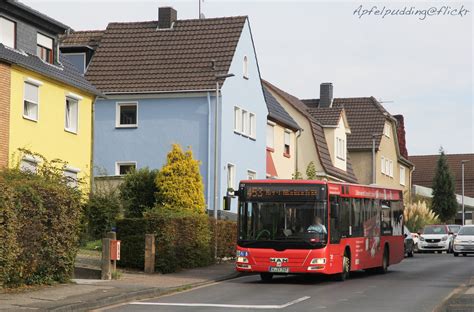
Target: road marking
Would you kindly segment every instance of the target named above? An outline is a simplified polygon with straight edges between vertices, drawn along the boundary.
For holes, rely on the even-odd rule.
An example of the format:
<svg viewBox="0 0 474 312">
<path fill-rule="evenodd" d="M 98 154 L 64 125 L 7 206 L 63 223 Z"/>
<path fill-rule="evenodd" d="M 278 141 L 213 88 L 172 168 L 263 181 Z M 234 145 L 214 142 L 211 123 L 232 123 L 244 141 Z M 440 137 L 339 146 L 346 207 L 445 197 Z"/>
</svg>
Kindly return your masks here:
<svg viewBox="0 0 474 312">
<path fill-rule="evenodd" d="M 131 305 L 148 305 L 167 306 L 171 306 L 194 307 L 204 307 L 227 308 L 250 309 L 283 309 L 311 298 L 309 296 L 305 296 L 292 301 L 286 303 L 282 305 L 245 305 L 223 304 L 199 303 L 178 303 L 144 302 L 134 302 L 128 303 Z"/>
</svg>

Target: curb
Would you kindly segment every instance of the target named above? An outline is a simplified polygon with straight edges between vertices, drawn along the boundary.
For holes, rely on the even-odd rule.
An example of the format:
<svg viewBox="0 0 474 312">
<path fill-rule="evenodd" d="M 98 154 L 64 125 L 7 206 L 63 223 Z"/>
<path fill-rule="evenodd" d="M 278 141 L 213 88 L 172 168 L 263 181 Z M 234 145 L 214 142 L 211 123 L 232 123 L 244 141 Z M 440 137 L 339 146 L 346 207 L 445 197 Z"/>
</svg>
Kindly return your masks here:
<svg viewBox="0 0 474 312">
<path fill-rule="evenodd" d="M 190 289 L 222 281 L 233 279 L 242 276 L 243 274 L 239 272 L 234 272 L 226 276 L 202 282 L 182 285 L 177 287 L 167 288 L 149 288 L 131 292 L 124 293 L 109 297 L 102 298 L 92 302 L 78 302 L 64 305 L 48 309 L 48 311 L 60 312 L 73 311 L 86 311 L 123 303 L 133 300 L 142 300 L 157 297 L 176 292 L 186 289 Z"/>
</svg>

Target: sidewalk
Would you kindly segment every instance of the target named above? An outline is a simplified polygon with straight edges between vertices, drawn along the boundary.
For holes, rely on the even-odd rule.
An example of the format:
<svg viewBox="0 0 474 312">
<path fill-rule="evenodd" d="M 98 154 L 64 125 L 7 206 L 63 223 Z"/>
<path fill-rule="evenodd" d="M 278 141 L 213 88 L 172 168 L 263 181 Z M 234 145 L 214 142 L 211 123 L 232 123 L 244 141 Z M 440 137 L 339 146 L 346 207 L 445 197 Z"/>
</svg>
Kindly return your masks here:
<svg viewBox="0 0 474 312">
<path fill-rule="evenodd" d="M 474 311 L 474 275 L 467 284 L 461 286 L 452 292 L 448 298 L 439 306 L 433 312 L 470 312 Z"/>
<path fill-rule="evenodd" d="M 227 263 L 217 264 L 202 268 L 193 269 L 171 274 L 146 274 L 138 272 L 134 273 L 122 273 L 121 279 L 109 281 L 78 279 L 69 284 L 64 284 L 48 287 L 42 287 L 38 290 L 16 293 L 0 293 L 0 311 L 23 311 L 27 310 L 42 311 L 87 311 L 92 309 L 134 300 L 152 297 L 175 291 L 232 278 L 238 276 L 232 261 Z"/>
</svg>

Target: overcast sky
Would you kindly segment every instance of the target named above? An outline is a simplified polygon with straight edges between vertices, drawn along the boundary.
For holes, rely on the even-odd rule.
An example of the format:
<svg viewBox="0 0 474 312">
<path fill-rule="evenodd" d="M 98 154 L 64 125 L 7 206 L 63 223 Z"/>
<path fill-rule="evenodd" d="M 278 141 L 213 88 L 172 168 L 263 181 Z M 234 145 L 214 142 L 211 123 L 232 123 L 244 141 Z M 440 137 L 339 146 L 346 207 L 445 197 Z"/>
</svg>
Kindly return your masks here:
<svg viewBox="0 0 474 312">
<path fill-rule="evenodd" d="M 262 77 L 299 98 L 319 98 L 319 83 L 324 82 L 333 82 L 335 97 L 349 97 L 372 96 L 382 101 L 386 109 L 392 114 L 404 114 L 409 155 L 436 154 L 442 145 L 447 153 L 474 153 L 473 42 L 473 7 L 470 1 L 456 2 L 452 0 L 390 2 L 342 1 L 249 1 L 203 0 L 202 10 L 206 17 L 245 15 L 249 16 Z M 158 6 L 173 6 L 178 12 L 178 19 L 198 18 L 198 0 L 188 1 L 69 1 L 20 0 L 24 3 L 78 30 L 105 29 L 109 22 L 156 20 Z M 421 15 L 389 15 L 384 18 L 380 15 L 365 15 L 360 18 L 358 14 L 375 6 L 379 9 L 392 10 L 414 7 L 419 10 L 449 6 L 451 10 L 465 8 L 464 15 L 442 15 L 427 16 L 423 21 Z"/>
</svg>

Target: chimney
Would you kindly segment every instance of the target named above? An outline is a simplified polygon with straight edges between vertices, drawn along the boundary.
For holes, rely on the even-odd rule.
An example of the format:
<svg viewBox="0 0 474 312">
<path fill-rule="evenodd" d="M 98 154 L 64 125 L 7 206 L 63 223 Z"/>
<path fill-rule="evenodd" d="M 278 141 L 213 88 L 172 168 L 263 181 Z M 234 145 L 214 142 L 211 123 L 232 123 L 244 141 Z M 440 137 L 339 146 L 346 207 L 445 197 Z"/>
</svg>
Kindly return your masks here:
<svg viewBox="0 0 474 312">
<path fill-rule="evenodd" d="M 171 7 L 161 7 L 159 8 L 158 17 L 158 28 L 161 29 L 169 29 L 171 28 L 173 23 L 177 20 L 177 11 Z"/>
<path fill-rule="evenodd" d="M 399 145 L 400 153 L 401 155 L 407 159 L 408 159 L 408 153 L 406 145 L 406 135 L 404 123 L 404 119 L 403 115 L 396 115 L 392 116 L 397 120 L 397 136 Z"/>
<path fill-rule="evenodd" d="M 333 87 L 332 83 L 321 83 L 320 88 L 320 96 L 319 107 L 321 108 L 328 107 L 332 107 L 333 97 Z"/>
</svg>

